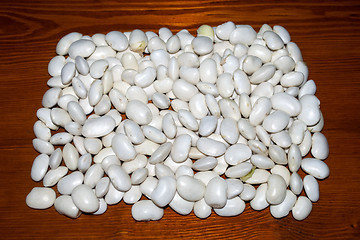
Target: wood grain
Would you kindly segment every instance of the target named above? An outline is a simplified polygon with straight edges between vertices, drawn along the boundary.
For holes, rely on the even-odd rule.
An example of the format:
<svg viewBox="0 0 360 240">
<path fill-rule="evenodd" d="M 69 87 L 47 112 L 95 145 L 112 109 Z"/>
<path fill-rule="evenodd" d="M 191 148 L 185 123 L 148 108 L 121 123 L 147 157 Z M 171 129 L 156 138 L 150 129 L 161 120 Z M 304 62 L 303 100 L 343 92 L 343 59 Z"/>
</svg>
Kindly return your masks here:
<svg viewBox="0 0 360 240">
<path fill-rule="evenodd" d="M 268 1 L 264 2 L 236 1 L 180 1 L 147 0 L 139 1 L 87 1 L 1 0 L 0 5 L 0 130 L 1 135 L 0 142 L 0 239 L 78 239 L 143 239 L 147 238 L 162 239 L 175 238 L 208 239 L 355 239 L 360 237 L 360 208 L 358 203 L 360 196 L 360 161 L 359 157 L 360 109 L 359 93 L 360 89 L 360 4 L 356 1 Z M 36 110 L 41 107 L 42 96 L 47 89 L 46 83 L 48 79 L 47 64 L 55 54 L 55 47 L 58 40 L 67 33 L 75 31 L 88 35 L 108 32 L 113 30 L 130 31 L 137 28 L 156 32 L 160 27 L 168 27 L 175 33 L 185 27 L 194 34 L 198 26 L 205 24 L 214 26 L 230 20 L 238 24 L 249 24 L 257 30 L 265 23 L 284 26 L 290 33 L 293 41 L 299 45 L 310 71 L 309 78 L 315 80 L 318 89 L 316 95 L 321 100 L 321 109 L 325 118 L 325 127 L 323 131 L 329 141 L 330 155 L 326 161 L 331 171 L 330 178 L 320 182 L 321 198 L 313 207 L 313 211 L 307 220 L 299 222 L 293 219 L 291 215 L 281 219 L 272 218 L 268 209 L 260 212 L 253 211 L 247 204 L 246 211 L 237 217 L 225 218 L 212 214 L 207 220 L 200 220 L 192 213 L 187 216 L 180 216 L 167 207 L 163 220 L 155 222 L 135 222 L 130 215 L 131 206 L 122 203 L 109 207 L 107 212 L 102 216 L 82 215 L 78 220 L 72 220 L 58 214 L 53 207 L 42 211 L 30 209 L 25 205 L 25 197 L 32 188 L 42 184 L 33 182 L 30 177 L 30 170 L 33 160 L 37 155 L 30 142 L 34 138 L 32 127 L 36 119 Z"/>
</svg>

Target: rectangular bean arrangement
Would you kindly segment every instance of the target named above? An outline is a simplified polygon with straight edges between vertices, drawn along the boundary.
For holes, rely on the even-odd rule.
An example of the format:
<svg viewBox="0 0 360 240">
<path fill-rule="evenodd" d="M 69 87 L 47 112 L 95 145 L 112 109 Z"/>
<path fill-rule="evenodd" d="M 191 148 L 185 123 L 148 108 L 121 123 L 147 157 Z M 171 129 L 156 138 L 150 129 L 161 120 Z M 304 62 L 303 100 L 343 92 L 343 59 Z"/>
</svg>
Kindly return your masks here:
<svg viewBox="0 0 360 240">
<path fill-rule="evenodd" d="M 98 215 L 105 213 L 107 207 L 123 201 L 128 204 L 133 204 L 131 214 L 136 221 L 160 220 L 164 213 L 164 207 L 169 206 L 180 215 L 186 215 L 193 211 L 197 217 L 203 219 L 209 217 L 213 211 L 219 216 L 236 216 L 244 211 L 246 201 L 255 210 L 262 210 L 270 206 L 270 214 L 276 218 L 286 217 L 291 211 L 295 220 L 303 220 L 310 214 L 313 202 L 319 201 L 319 186 L 317 180 L 329 177 L 329 169 L 324 160 L 329 156 L 329 147 L 325 136 L 321 133 L 324 123 L 314 81 L 308 79 L 308 70 L 300 50 L 286 29 L 278 25 L 271 27 L 265 23 L 257 33 L 251 26 L 227 22 L 216 27 L 203 25 L 198 28 L 196 38 L 185 29 L 173 34 L 169 28 L 160 28 L 158 34 L 137 29 L 124 33 L 117 31 L 89 36 L 76 32 L 70 33 L 63 37 L 56 46 L 56 56 L 49 61 L 48 70 L 51 77 L 47 83 L 50 88 L 43 96 L 42 107 L 36 113 L 39 120 L 34 124 L 35 138 L 32 145 L 40 154 L 33 162 L 31 176 L 34 181 L 43 181 L 44 187 L 34 187 L 26 198 L 27 206 L 36 209 L 46 209 L 54 205 L 57 212 L 71 218 L 77 218 L 83 213 Z M 300 168 L 308 175 L 303 178 L 297 173 Z M 52 188 L 57 185 L 58 196 Z M 312 158 L 305 157 L 310 153 Z"/>
</svg>

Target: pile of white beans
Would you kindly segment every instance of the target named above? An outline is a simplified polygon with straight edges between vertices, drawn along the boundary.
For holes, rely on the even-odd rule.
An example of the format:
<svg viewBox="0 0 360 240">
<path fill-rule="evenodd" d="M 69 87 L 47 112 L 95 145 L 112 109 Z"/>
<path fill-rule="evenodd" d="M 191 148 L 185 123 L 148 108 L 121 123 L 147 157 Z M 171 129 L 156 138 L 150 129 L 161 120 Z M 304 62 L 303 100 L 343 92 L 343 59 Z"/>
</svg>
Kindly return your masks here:
<svg viewBox="0 0 360 240">
<path fill-rule="evenodd" d="M 77 218 L 83 213 L 98 215 L 104 213 L 109 205 L 117 204 L 122 200 L 127 204 L 132 204 L 132 217 L 138 221 L 160 220 L 164 213 L 164 207 L 168 206 L 181 215 L 193 213 L 199 218 L 207 218 L 213 211 L 219 216 L 236 216 L 244 211 L 247 201 L 253 210 L 262 210 L 270 206 L 270 214 L 276 218 L 286 217 L 291 211 L 295 220 L 303 220 L 310 214 L 313 202 L 319 201 L 319 185 L 317 181 L 329 177 L 329 169 L 324 160 L 328 157 L 329 147 L 325 136 L 321 133 L 324 123 L 314 81 L 308 79 L 308 69 L 303 60 L 301 52 L 284 27 L 264 24 L 258 33 L 249 25 L 236 25 L 231 21 L 215 27 L 204 25 L 198 28 L 196 38 L 185 29 L 174 34 L 167 28 L 161 28 L 158 33 L 135 30 L 123 33 L 117 31 L 89 36 L 74 32 L 63 37 L 56 46 L 57 55 L 48 63 L 48 71 L 51 76 L 47 83 L 50 88 L 45 93 L 42 100 L 43 107 L 37 111 L 38 120 L 33 127 L 35 135 L 33 146 L 40 154 L 34 160 L 31 171 L 31 178 L 35 181 L 42 181 L 44 187 L 34 187 L 26 198 L 27 206 L 36 209 L 45 209 L 54 205 L 57 212 L 71 218 Z M 303 179 L 297 172 L 300 168 L 307 174 Z M 53 188 L 56 184 L 58 195 Z"/>
</svg>

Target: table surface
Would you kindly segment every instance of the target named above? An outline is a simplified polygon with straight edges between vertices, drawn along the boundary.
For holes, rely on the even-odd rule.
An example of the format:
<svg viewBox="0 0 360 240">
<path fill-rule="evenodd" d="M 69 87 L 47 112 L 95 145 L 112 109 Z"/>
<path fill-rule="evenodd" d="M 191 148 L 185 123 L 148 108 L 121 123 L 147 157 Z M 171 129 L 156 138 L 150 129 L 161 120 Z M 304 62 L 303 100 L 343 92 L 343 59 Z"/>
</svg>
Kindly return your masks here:
<svg viewBox="0 0 360 240">
<path fill-rule="evenodd" d="M 356 1 L 270 1 L 254 3 L 231 1 L 180 1 L 147 0 L 127 2 L 117 1 L 88 1 L 2 0 L 0 4 L 0 131 L 1 135 L 0 142 L 0 238 L 8 239 L 35 238 L 101 238 L 105 239 L 136 238 L 199 238 L 293 239 L 297 238 L 312 239 L 353 239 L 360 236 L 360 181 L 359 136 L 360 46 L 360 4 Z M 109 207 L 107 212 L 101 216 L 83 215 L 78 219 L 73 220 L 58 214 L 53 207 L 46 210 L 33 210 L 26 206 L 25 197 L 32 188 L 42 184 L 33 182 L 30 177 L 30 170 L 37 153 L 32 146 L 33 132 L 32 127 L 36 120 L 36 110 L 41 107 L 42 96 L 48 88 L 46 84 L 48 79 L 47 64 L 55 54 L 55 47 L 58 40 L 67 33 L 77 31 L 90 36 L 96 33 L 106 33 L 113 30 L 130 31 L 137 28 L 156 32 L 160 27 L 169 27 L 174 33 L 185 28 L 194 34 L 201 24 L 216 26 L 227 21 L 232 21 L 237 24 L 250 24 L 256 31 L 265 23 L 284 26 L 290 33 L 293 41 L 297 43 L 309 68 L 309 78 L 317 83 L 317 96 L 321 102 L 321 109 L 325 118 L 324 133 L 329 141 L 330 155 L 326 161 L 332 173 L 326 180 L 320 181 L 320 200 L 313 205 L 313 211 L 307 219 L 301 222 L 293 219 L 291 215 L 281 219 L 273 219 L 267 209 L 259 212 L 252 210 L 247 203 L 245 212 L 235 217 L 220 217 L 213 213 L 207 220 L 200 220 L 192 213 L 187 216 L 180 216 L 167 207 L 162 221 L 148 222 L 135 222 L 130 215 L 131 206 L 124 203 Z"/>
</svg>

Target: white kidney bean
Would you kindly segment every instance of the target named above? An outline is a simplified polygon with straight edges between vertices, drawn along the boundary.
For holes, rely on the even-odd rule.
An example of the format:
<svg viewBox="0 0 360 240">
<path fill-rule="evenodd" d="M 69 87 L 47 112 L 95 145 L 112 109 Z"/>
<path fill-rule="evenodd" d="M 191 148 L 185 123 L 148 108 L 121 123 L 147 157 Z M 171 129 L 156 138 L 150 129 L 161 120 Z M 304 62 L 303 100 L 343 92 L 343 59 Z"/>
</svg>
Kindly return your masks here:
<svg viewBox="0 0 360 240">
<path fill-rule="evenodd" d="M 251 112 L 252 108 L 249 96 L 245 93 L 241 93 L 239 102 L 240 101 L 239 105 L 241 114 L 243 117 L 248 118 Z"/>
<path fill-rule="evenodd" d="M 250 205 L 252 209 L 257 210 L 262 210 L 269 206 L 269 204 L 266 199 L 266 194 L 268 186 L 268 184 L 266 183 L 262 183 L 256 190 L 256 192 L 254 198 L 250 201 Z"/>
<path fill-rule="evenodd" d="M 221 121 L 220 130 L 221 136 L 230 144 L 234 144 L 238 141 L 239 137 L 239 133 L 238 129 L 237 124 L 233 119 L 229 118 L 226 118 Z"/>
<path fill-rule="evenodd" d="M 313 202 L 317 202 L 319 199 L 319 185 L 317 181 L 314 177 L 310 175 L 306 175 L 303 180 L 304 188 L 306 194 L 309 199 Z"/>
<path fill-rule="evenodd" d="M 182 215 L 188 215 L 193 210 L 194 206 L 194 202 L 187 201 L 181 197 L 178 193 L 175 193 L 175 195 L 173 199 L 169 204 L 170 207 L 176 212 Z"/>
<path fill-rule="evenodd" d="M 266 193 L 266 201 L 270 204 L 276 205 L 282 203 L 284 200 L 286 196 L 286 192 L 287 186 L 285 180 L 279 175 L 275 174 L 271 174 L 269 177 L 267 182 L 268 186 Z"/>
<path fill-rule="evenodd" d="M 86 39 L 80 39 L 71 43 L 71 44 L 68 50 L 69 56 L 70 58 L 74 59 L 78 56 L 84 57 L 85 58 L 90 56 L 95 51 L 96 47 L 93 41 Z"/>
<path fill-rule="evenodd" d="M 150 200 L 141 200 L 133 205 L 131 210 L 133 218 L 138 221 L 148 221 L 152 220 L 153 221 L 160 220 L 164 214 L 164 210 L 161 208 L 157 206 Z"/>
<path fill-rule="evenodd" d="M 150 162 L 148 163 L 154 164 L 163 162 L 167 157 L 170 153 L 172 149 L 172 145 L 173 146 L 170 142 L 166 142 L 158 147 L 148 160 Z"/>
<path fill-rule="evenodd" d="M 132 186 L 130 190 L 126 192 L 125 193 L 123 199 L 125 203 L 130 204 L 134 204 L 140 200 L 142 194 L 139 186 Z"/>
<path fill-rule="evenodd" d="M 280 110 L 276 110 L 273 112 L 264 119 L 262 125 L 267 132 L 272 133 L 281 132 L 279 131 L 284 130 L 289 123 L 290 120 L 290 116 L 286 113 Z"/>
<path fill-rule="evenodd" d="M 303 121 L 299 120 L 295 120 L 292 125 L 291 125 L 289 129 L 289 133 L 293 143 L 299 145 L 303 141 L 305 132 L 306 132 L 307 128 L 306 124 Z"/>
<path fill-rule="evenodd" d="M 238 164 L 234 166 L 229 167 L 226 171 L 225 174 L 227 177 L 234 178 L 240 178 L 245 176 L 252 170 L 253 166 L 251 163 L 247 162 L 243 162 L 243 163 Z"/>
<path fill-rule="evenodd" d="M 106 42 L 115 50 L 120 52 L 126 50 L 128 47 L 128 40 L 124 33 L 117 31 L 112 31 L 106 34 Z"/>
<path fill-rule="evenodd" d="M 150 110 L 145 104 L 138 100 L 132 100 L 130 101 L 129 101 L 126 107 L 126 115 L 127 117 L 140 125 L 145 125 L 150 123 L 152 119 L 152 115 Z"/>
<path fill-rule="evenodd" d="M 95 193 L 98 198 L 100 198 L 104 197 L 107 193 L 109 189 L 110 185 L 110 181 L 108 177 L 102 177 L 97 183 L 95 187 Z"/>
<path fill-rule="evenodd" d="M 301 152 L 301 154 L 303 157 L 307 155 L 309 152 L 312 145 L 312 138 L 311 134 L 307 129 L 304 134 L 303 140 L 302 141 L 299 145 L 299 148 Z"/>
<path fill-rule="evenodd" d="M 73 139 L 73 135 L 70 134 L 66 132 L 60 132 L 62 133 L 57 133 L 53 135 L 50 139 L 50 143 L 54 145 L 64 145 L 71 142 Z"/>
<path fill-rule="evenodd" d="M 59 55 L 65 55 L 67 54 L 72 43 L 78 40 L 82 37 L 82 34 L 77 32 L 74 32 L 70 33 L 61 38 L 57 44 L 56 49 L 56 53 Z"/>
<path fill-rule="evenodd" d="M 57 185 L 58 192 L 61 194 L 68 195 L 70 195 L 75 187 L 83 183 L 84 176 L 81 172 L 77 171 L 75 171 L 70 174 L 60 179 Z"/>
<path fill-rule="evenodd" d="M 230 43 L 234 45 L 238 44 L 251 45 L 251 43 L 255 40 L 256 36 L 256 32 L 255 31 L 251 26 L 247 25 L 238 25 L 231 33 L 229 37 L 229 39 Z"/>
<path fill-rule="evenodd" d="M 133 144 L 139 144 L 145 141 L 145 137 L 139 125 L 133 121 L 131 120 L 125 120 L 124 123 L 124 130 L 126 135 L 130 140 Z"/>
<path fill-rule="evenodd" d="M 230 199 L 234 198 L 242 193 L 244 186 L 242 182 L 238 179 L 227 179 L 225 180 L 226 182 L 228 187 L 227 190 L 227 198 Z"/>
<path fill-rule="evenodd" d="M 51 169 L 57 168 L 60 164 L 62 160 L 62 152 L 60 148 L 58 148 L 50 155 L 49 160 L 49 165 Z"/>
<path fill-rule="evenodd" d="M 174 81 L 172 89 L 173 92 L 176 97 L 184 101 L 189 101 L 194 95 L 198 93 L 198 89 L 195 86 L 188 82 L 182 79 L 180 79 L 175 81 Z"/>
<path fill-rule="evenodd" d="M 64 166 L 59 166 L 59 167 L 54 169 L 50 169 L 46 174 L 43 179 L 43 185 L 46 187 L 51 187 L 55 185 L 59 180 L 67 174 L 68 170 L 68 168 Z"/>
<path fill-rule="evenodd" d="M 218 160 L 216 158 L 212 157 L 203 157 L 203 158 L 196 160 L 193 165 L 192 168 L 197 171 L 207 171 L 213 169 L 218 164 Z"/>
<path fill-rule="evenodd" d="M 85 174 L 84 179 L 84 184 L 89 186 L 90 188 L 94 188 L 99 180 L 104 176 L 104 171 L 100 163 L 96 163 L 89 168 Z"/>
<path fill-rule="evenodd" d="M 209 53 L 213 50 L 213 42 L 210 38 L 203 36 L 198 36 L 193 39 L 191 44 L 195 53 L 199 55 L 205 55 Z"/>
<path fill-rule="evenodd" d="M 73 171 L 73 170 L 77 169 L 79 157 L 79 154 L 75 147 L 70 143 L 66 143 L 63 149 L 63 156 L 64 162 L 68 169 Z"/>
<path fill-rule="evenodd" d="M 292 144 L 289 149 L 288 154 L 288 162 L 289 170 L 292 172 L 297 172 L 299 169 L 301 164 L 302 158 L 300 149 L 299 149 L 298 145 L 294 144 Z"/>
<path fill-rule="evenodd" d="M 271 160 L 278 164 L 284 165 L 288 163 L 288 160 L 285 152 L 283 148 L 282 148 L 277 145 L 271 144 L 268 149 L 269 150 L 268 153 Z M 289 164 L 290 166 L 290 163 Z"/>
<path fill-rule="evenodd" d="M 175 174 L 174 173 L 168 166 L 161 164 L 155 164 L 155 176 L 159 179 L 166 176 L 171 176 L 169 177 L 175 178 Z M 183 166 L 181 167 L 185 167 L 187 166 Z"/>
<path fill-rule="evenodd" d="M 56 105 L 61 95 L 61 88 L 55 87 L 53 88 L 49 88 L 51 89 L 47 90 L 43 96 L 42 103 L 43 106 L 47 108 L 50 108 Z"/>
<path fill-rule="evenodd" d="M 319 132 L 315 132 L 312 137 L 312 142 L 311 153 L 314 157 L 318 159 L 323 160 L 327 158 L 329 154 L 329 146 L 326 138 L 323 134 Z"/>
<path fill-rule="evenodd" d="M 204 198 L 199 201 L 195 202 L 194 207 L 194 214 L 199 218 L 204 219 L 210 216 L 211 214 L 211 207 L 206 203 Z"/>
<path fill-rule="evenodd" d="M 113 164 L 108 168 L 107 173 L 114 187 L 118 190 L 124 192 L 128 191 L 131 187 L 131 182 L 130 177 L 124 170 L 120 165 Z"/>
<path fill-rule="evenodd" d="M 307 94 L 300 98 L 300 102 L 302 107 L 302 109 L 299 115 L 298 114 L 298 119 L 303 121 L 307 126 L 312 126 L 316 124 L 320 121 L 320 117 L 321 113 L 319 107 L 320 102 L 316 96 Z"/>
<path fill-rule="evenodd" d="M 61 71 L 63 67 L 66 63 L 65 57 L 61 56 L 54 56 L 50 61 L 48 65 L 48 71 L 49 75 L 54 76 L 52 77 L 60 76 L 61 76 L 61 72 Z M 59 78 L 52 78 L 52 79 L 56 79 L 58 80 Z M 58 82 L 61 83 L 62 85 L 62 82 Z"/>
<path fill-rule="evenodd" d="M 295 172 L 291 174 L 290 181 L 290 188 L 293 193 L 297 195 L 298 195 L 302 192 L 303 186 L 303 182 L 299 174 Z"/>
<path fill-rule="evenodd" d="M 199 150 L 205 154 L 209 156 L 217 157 L 220 156 L 225 153 L 226 149 L 226 145 L 221 142 L 208 138 L 207 138 L 201 137 L 203 138 L 199 138 L 196 145 Z"/>
<path fill-rule="evenodd" d="M 54 206 L 55 208 L 58 213 L 66 216 L 72 218 L 76 219 L 77 218 L 81 215 L 81 211 L 77 208 L 73 201 L 71 196 L 67 195 L 62 195 L 55 199 Z"/>
<path fill-rule="evenodd" d="M 271 174 L 276 174 L 281 176 L 285 181 L 287 186 L 290 184 L 290 171 L 284 166 L 280 165 L 276 165 L 270 170 Z"/>
<path fill-rule="evenodd" d="M 151 141 L 152 141 L 159 144 L 165 143 L 165 142 L 167 139 L 165 135 L 158 129 L 154 127 L 147 125 L 145 126 L 142 127 L 142 128 L 144 136 Z"/>
<path fill-rule="evenodd" d="M 275 163 L 269 158 L 261 154 L 253 154 L 250 159 L 251 163 L 255 166 L 260 169 L 270 169 L 274 167 L 275 165 Z"/>
<path fill-rule="evenodd" d="M 265 117 L 270 113 L 272 105 L 271 101 L 266 97 L 260 97 L 255 103 L 249 116 L 249 122 L 254 126 L 261 124 Z"/>
<path fill-rule="evenodd" d="M 74 188 L 74 189 L 71 195 L 73 201 L 77 208 L 78 208 L 83 212 L 89 213 L 96 212 L 99 208 L 99 202 L 95 194 L 89 186 L 82 184 Z"/>
<path fill-rule="evenodd" d="M 124 195 L 124 192 L 120 191 L 119 191 L 114 187 L 112 183 L 110 183 L 108 192 L 107 193 L 105 196 L 105 202 L 109 205 L 113 205 L 119 203 L 122 199 Z"/>
<path fill-rule="evenodd" d="M 79 171 L 83 173 L 87 171 L 88 170 L 90 166 L 92 161 L 91 154 L 87 153 L 83 155 L 79 158 L 77 169 L 78 168 Z"/>
<path fill-rule="evenodd" d="M 53 123 L 52 119 L 51 118 L 51 109 L 45 108 L 42 108 L 38 109 L 36 114 L 39 120 L 41 120 L 49 129 L 57 131 L 59 127 Z"/>
<path fill-rule="evenodd" d="M 251 55 L 255 56 L 261 59 L 263 63 L 266 63 L 271 61 L 271 59 L 272 55 L 270 50 L 264 46 L 259 44 L 252 44 L 248 50 L 248 54 Z"/>
<path fill-rule="evenodd" d="M 181 134 L 175 138 L 171 151 L 171 154 L 170 154 L 173 160 L 174 161 L 178 163 L 184 162 L 188 157 L 191 145 L 191 138 L 189 135 Z"/>
<path fill-rule="evenodd" d="M 203 118 L 208 114 L 208 110 L 205 97 L 203 94 L 199 93 L 197 94 L 195 94 L 189 101 L 189 109 L 190 111 L 196 119 L 200 119 L 199 120 Z"/>
<path fill-rule="evenodd" d="M 195 131 L 197 131 L 199 126 L 198 127 L 198 123 L 196 119 L 192 113 L 186 110 L 180 109 L 178 113 L 179 120 L 183 126 L 190 130 Z"/>
<path fill-rule="evenodd" d="M 233 165 L 237 165 L 249 159 L 251 159 L 250 158 L 252 154 L 251 150 L 247 145 L 240 143 L 230 146 L 226 151 L 225 154 L 225 160 L 228 164 Z"/>
<path fill-rule="evenodd" d="M 289 147 L 290 147 L 291 143 L 292 143 L 291 140 L 289 133 L 286 131 L 284 130 L 279 132 L 271 134 L 271 140 L 276 144 L 285 149 Z"/>
<path fill-rule="evenodd" d="M 253 173 L 245 182 L 249 184 L 261 184 L 267 182 L 268 178 L 270 175 L 270 174 L 267 170 L 261 169 L 255 169 Z"/>
<path fill-rule="evenodd" d="M 221 98 L 218 102 L 221 113 L 224 118 L 231 118 L 236 121 L 238 121 L 241 117 L 239 106 L 237 105 L 235 101 L 228 98 Z"/>
<path fill-rule="evenodd" d="M 238 129 L 241 135 L 247 139 L 252 140 L 250 139 L 255 139 L 256 135 L 255 128 L 252 126 L 248 120 L 242 118 L 238 120 Z"/>
<path fill-rule="evenodd" d="M 176 191 L 176 180 L 172 177 L 167 176 L 160 178 L 158 182 L 156 187 L 154 189 L 151 194 L 151 198 L 154 203 L 159 207 L 163 207 L 167 205 L 171 202 L 175 195 Z"/>
<path fill-rule="evenodd" d="M 214 211 L 217 215 L 222 216 L 236 216 L 242 213 L 245 209 L 245 202 L 239 197 L 235 197 L 231 199 L 228 199 L 224 207 L 222 208 L 214 208 Z"/>
<path fill-rule="evenodd" d="M 42 121 L 38 120 L 38 122 L 37 120 L 33 126 L 33 130 L 36 137 L 37 138 L 41 139 L 45 141 L 49 141 L 51 137 L 51 132 L 50 130 Z"/>
<path fill-rule="evenodd" d="M 134 185 L 138 185 L 142 183 L 147 178 L 148 174 L 148 169 L 146 168 L 139 168 L 133 172 L 131 176 L 131 183 Z"/>
<path fill-rule="evenodd" d="M 256 190 L 252 185 L 246 184 L 243 185 L 243 190 L 240 195 L 239 195 L 242 200 L 246 201 L 250 201 L 254 198 L 256 193 Z"/>
<path fill-rule="evenodd" d="M 272 50 L 277 50 L 283 48 L 284 44 L 283 40 L 281 39 L 279 35 L 272 31 L 265 31 L 263 35 L 263 39 L 264 39 L 268 48 Z"/>
<path fill-rule="evenodd" d="M 234 23 L 230 21 L 227 22 L 216 27 L 216 28 L 215 32 L 217 37 L 222 40 L 229 40 L 230 35 L 232 32 L 232 31 L 236 29 L 236 27 Z"/>
<path fill-rule="evenodd" d="M 290 190 L 286 190 L 286 197 L 285 197 L 283 202 L 277 205 L 271 205 L 270 208 L 270 212 L 273 217 L 277 218 L 281 218 L 287 216 L 292 209 L 296 202 L 296 197 Z"/>
<path fill-rule="evenodd" d="M 50 188 L 42 187 L 34 187 L 27 196 L 26 199 L 26 203 L 30 208 L 37 209 L 46 209 L 50 207 L 54 204 L 56 198 L 56 194 L 54 190 Z"/>
<path fill-rule="evenodd" d="M 90 69 L 88 63 L 83 57 L 79 56 L 78 55 L 75 59 L 75 63 L 76 69 L 79 73 L 83 75 L 87 75 L 89 73 Z"/>
<path fill-rule="evenodd" d="M 303 196 L 299 196 L 293 208 L 292 209 L 292 214 L 295 219 L 300 221 L 303 220 L 308 217 L 308 216 L 312 210 L 312 203 L 307 197 Z"/>
<path fill-rule="evenodd" d="M 184 199 L 188 201 L 193 202 L 198 201 L 203 198 L 205 191 L 205 186 L 201 181 L 190 176 L 184 175 L 177 178 L 177 191 L 180 196 Z"/>
<path fill-rule="evenodd" d="M 41 181 L 44 177 L 48 169 L 49 165 L 49 156 L 45 154 L 39 154 L 34 160 L 31 170 L 31 178 L 35 181 Z"/>
<path fill-rule="evenodd" d="M 219 177 L 213 177 L 209 182 L 206 187 L 204 197 L 205 202 L 210 206 L 216 208 L 220 208 L 224 207 L 227 201 L 227 185 L 225 180 Z"/>
<path fill-rule="evenodd" d="M 263 65 L 262 67 L 255 71 L 249 79 L 251 84 L 259 84 L 266 81 L 270 79 L 274 76 L 276 70 L 275 66 L 271 64 L 266 64 L 268 65 Z"/>
<path fill-rule="evenodd" d="M 105 200 L 103 198 L 99 198 L 99 209 L 95 212 L 91 214 L 96 215 L 100 215 L 106 212 L 107 208 L 107 204 Z"/>
<path fill-rule="evenodd" d="M 326 163 L 318 159 L 312 158 L 306 158 L 301 161 L 301 167 L 305 172 L 318 179 L 324 179 L 328 177 L 330 172 L 330 171 Z"/>
<path fill-rule="evenodd" d="M 202 136 L 206 137 L 212 134 L 215 130 L 217 126 L 217 118 L 214 116 L 206 116 L 200 120 L 199 127 L 199 135 Z"/>
</svg>

